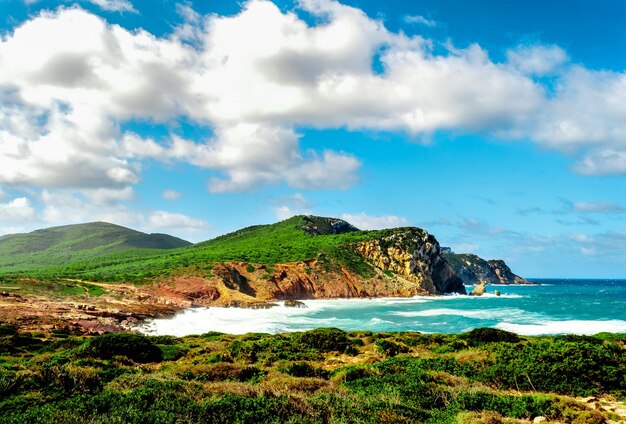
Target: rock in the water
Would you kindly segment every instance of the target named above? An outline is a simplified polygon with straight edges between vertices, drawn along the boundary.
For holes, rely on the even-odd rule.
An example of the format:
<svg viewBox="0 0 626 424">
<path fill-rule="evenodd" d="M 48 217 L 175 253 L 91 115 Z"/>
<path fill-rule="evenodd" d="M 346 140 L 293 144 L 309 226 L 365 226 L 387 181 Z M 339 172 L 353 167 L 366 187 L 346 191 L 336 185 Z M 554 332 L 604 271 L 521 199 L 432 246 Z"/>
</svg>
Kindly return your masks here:
<svg viewBox="0 0 626 424">
<path fill-rule="evenodd" d="M 307 307 L 303 302 L 296 300 L 289 299 L 284 301 L 284 306 L 286 307 L 303 308 L 307 308 Z"/>
<path fill-rule="evenodd" d="M 500 296 L 502 294 L 497 290 L 495 290 L 494 293 L 496 296 Z"/>
<path fill-rule="evenodd" d="M 478 283 L 470 293 L 470 296 L 479 296 L 483 295 L 486 291 L 486 285 L 483 283 L 479 284 Z"/>
</svg>

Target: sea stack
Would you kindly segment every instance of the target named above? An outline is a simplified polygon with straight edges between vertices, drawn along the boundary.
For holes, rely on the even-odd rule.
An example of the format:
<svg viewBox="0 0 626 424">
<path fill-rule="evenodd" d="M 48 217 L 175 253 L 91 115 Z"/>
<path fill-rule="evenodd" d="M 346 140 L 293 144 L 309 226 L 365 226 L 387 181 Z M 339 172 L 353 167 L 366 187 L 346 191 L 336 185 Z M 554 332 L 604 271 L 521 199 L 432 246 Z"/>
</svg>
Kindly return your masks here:
<svg viewBox="0 0 626 424">
<path fill-rule="evenodd" d="M 484 283 L 478 283 L 470 293 L 470 296 L 479 296 L 483 295 L 486 291 L 486 284 Z"/>
</svg>

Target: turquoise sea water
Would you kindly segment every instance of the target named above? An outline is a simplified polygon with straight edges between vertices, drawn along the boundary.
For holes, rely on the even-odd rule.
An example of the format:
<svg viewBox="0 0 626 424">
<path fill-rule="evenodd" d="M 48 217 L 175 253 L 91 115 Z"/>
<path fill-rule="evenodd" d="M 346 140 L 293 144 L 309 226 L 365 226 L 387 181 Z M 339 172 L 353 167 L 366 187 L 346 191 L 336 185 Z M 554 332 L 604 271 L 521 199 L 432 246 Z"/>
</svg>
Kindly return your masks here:
<svg viewBox="0 0 626 424">
<path fill-rule="evenodd" d="M 335 327 L 347 330 L 394 331 L 416 331 L 428 333 L 457 333 L 480 327 L 494 327 L 526 335 L 573 333 L 578 334 L 595 334 L 599 332 L 626 332 L 626 280 L 534 280 L 541 284 L 530 286 L 488 286 L 488 293 L 480 297 L 454 295 L 433 297 L 320 300 L 305 300 L 306 308 L 286 308 L 279 302 L 279 306 L 269 309 L 258 310 L 239 308 L 196 308 L 187 310 L 172 318 L 152 320 L 141 327 L 141 331 L 150 334 L 181 336 L 216 331 L 237 334 L 252 332 L 274 333 L 306 330 L 319 327 Z M 493 295 L 494 290 L 502 292 L 500 297 Z M 473 286 L 468 286 L 468 293 Z"/>
</svg>

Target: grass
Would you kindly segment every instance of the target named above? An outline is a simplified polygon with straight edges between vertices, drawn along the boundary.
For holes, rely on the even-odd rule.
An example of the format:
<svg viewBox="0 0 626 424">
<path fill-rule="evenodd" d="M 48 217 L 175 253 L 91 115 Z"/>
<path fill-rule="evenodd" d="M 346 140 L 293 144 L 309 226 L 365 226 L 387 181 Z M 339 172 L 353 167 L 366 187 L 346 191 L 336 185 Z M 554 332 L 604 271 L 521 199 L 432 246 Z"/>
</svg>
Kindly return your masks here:
<svg viewBox="0 0 626 424">
<path fill-rule="evenodd" d="M 249 227 L 211 240 L 186 247 L 168 250 L 130 249 L 72 261 L 61 265 L 53 265 L 50 258 L 45 261 L 47 267 L 19 268 L 3 267 L 0 259 L 0 275 L 25 275 L 41 278 L 77 278 L 96 281 L 114 281 L 143 282 L 178 272 L 205 275 L 210 272 L 215 262 L 235 261 L 253 264 L 271 265 L 275 264 L 302 261 L 316 258 L 328 269 L 345 266 L 364 277 L 374 276 L 373 268 L 349 246 L 353 243 L 387 236 L 399 231 L 411 231 L 420 236 L 424 231 L 416 228 L 373 231 L 356 231 L 339 234 L 327 234 L 313 235 L 302 229 L 311 223 L 309 217 L 299 216 L 274 224 Z M 319 229 L 329 230 L 319 225 Z"/>
<path fill-rule="evenodd" d="M 29 279 L 12 277 L 0 278 L 0 290 L 27 296 L 43 296 L 56 299 L 97 297 L 107 293 L 106 289 L 97 285 L 78 281 L 70 281 L 58 278 Z"/>
<path fill-rule="evenodd" d="M 116 225 L 100 222 L 86 224 L 72 225 L 39 230 L 25 234 L 7 235 L 0 238 L 0 274 L 22 274 L 79 261 L 88 261 L 94 258 L 118 252 L 131 251 L 130 256 L 153 255 L 155 250 L 169 249 L 189 245 L 189 242 L 164 234 L 146 234 Z"/>
<path fill-rule="evenodd" d="M 65 423 L 94 422 L 190 423 L 195 422 L 236 423 L 323 423 L 358 422 L 495 423 L 543 416 L 563 422 L 600 423 L 612 417 L 574 401 L 573 395 L 611 396 L 623 399 L 626 394 L 626 364 L 625 335 L 576 338 L 550 337 L 517 337 L 504 332 L 475 332 L 458 335 L 427 335 L 416 333 L 345 332 L 335 329 L 319 329 L 308 332 L 276 335 L 250 334 L 239 336 L 215 333 L 186 337 L 151 337 L 129 334 L 67 338 L 17 333 L 13 327 L 0 326 L 0 423 L 47 422 Z M 519 387 L 523 380 L 531 381 L 533 387 Z M 389 356 L 389 348 L 402 347 Z"/>
</svg>

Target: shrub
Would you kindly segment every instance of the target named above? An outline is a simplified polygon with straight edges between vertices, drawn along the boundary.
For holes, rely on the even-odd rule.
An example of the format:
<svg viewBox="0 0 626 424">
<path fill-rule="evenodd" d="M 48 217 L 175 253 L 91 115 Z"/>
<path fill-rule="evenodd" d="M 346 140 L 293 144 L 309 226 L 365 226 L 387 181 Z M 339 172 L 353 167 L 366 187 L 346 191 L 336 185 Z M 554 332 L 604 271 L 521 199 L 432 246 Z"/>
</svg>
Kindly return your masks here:
<svg viewBox="0 0 626 424">
<path fill-rule="evenodd" d="M 402 344 L 397 343 L 389 340 L 383 339 L 376 340 L 376 345 L 379 352 L 380 353 L 388 357 L 393 357 L 401 353 L 405 353 L 409 351 L 408 347 Z"/>
<path fill-rule="evenodd" d="M 334 372 L 332 376 L 332 380 L 345 383 L 354 381 L 378 375 L 378 371 L 374 368 L 360 365 L 351 365 L 339 369 Z"/>
<path fill-rule="evenodd" d="M 517 334 L 493 328 L 477 328 L 459 336 L 468 341 L 471 345 L 475 346 L 487 343 L 502 342 L 513 343 L 517 343 L 521 340 Z"/>
<path fill-rule="evenodd" d="M 346 332 L 336 328 L 319 328 L 317 329 L 301 333 L 299 339 L 300 343 L 307 347 L 315 349 L 322 352 L 330 352 L 334 351 L 343 352 L 352 344 Z"/>
<path fill-rule="evenodd" d="M 281 371 L 291 376 L 296 377 L 314 377 L 327 379 L 329 375 L 328 371 L 323 369 L 314 367 L 310 364 L 306 362 L 293 362 L 279 369 Z"/>
<path fill-rule="evenodd" d="M 496 362 L 485 371 L 486 379 L 503 387 L 525 390 L 549 391 L 563 394 L 586 395 L 602 392 L 626 392 L 626 381 L 623 377 L 626 373 L 626 351 L 615 344 L 600 344 L 584 342 L 568 342 L 561 339 L 553 341 L 544 340 L 524 345 L 516 345 L 500 344 L 495 346 Z"/>
<path fill-rule="evenodd" d="M 174 361 L 184 357 L 188 350 L 189 349 L 174 345 L 156 345 L 161 351 L 162 356 L 162 360 L 167 361 Z"/>
<path fill-rule="evenodd" d="M 117 333 L 98 336 L 92 339 L 81 349 L 83 354 L 87 354 L 102 359 L 109 359 L 115 356 L 124 356 L 136 362 L 144 363 L 149 362 L 157 362 L 163 359 L 162 351 L 157 346 L 153 344 L 150 338 L 139 334 L 123 333 Z"/>
</svg>

